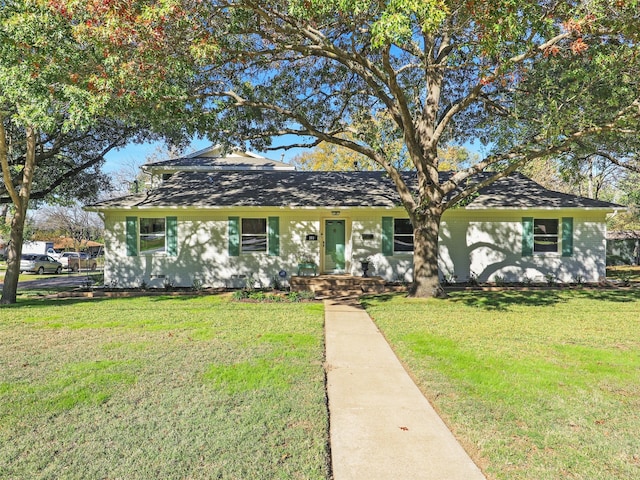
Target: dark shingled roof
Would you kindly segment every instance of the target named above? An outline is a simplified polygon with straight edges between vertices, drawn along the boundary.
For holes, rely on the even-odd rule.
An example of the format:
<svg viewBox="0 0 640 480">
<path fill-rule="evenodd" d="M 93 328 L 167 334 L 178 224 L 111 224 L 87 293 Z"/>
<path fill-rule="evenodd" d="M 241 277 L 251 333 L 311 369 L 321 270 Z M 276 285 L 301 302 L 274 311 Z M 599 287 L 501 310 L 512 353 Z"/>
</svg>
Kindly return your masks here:
<svg viewBox="0 0 640 480">
<path fill-rule="evenodd" d="M 390 178 L 383 172 L 342 172 L 272 171 L 250 170 L 246 171 L 181 172 L 174 174 L 159 187 L 147 193 L 109 200 L 91 205 L 93 209 L 153 207 L 298 207 L 396 207 L 401 205 L 398 194 Z M 498 181 L 481 190 L 465 208 L 473 209 L 571 208 L 619 209 L 619 205 L 547 190 L 521 174 L 515 174 Z M 415 186 L 411 174 L 406 173 L 409 186 Z M 487 177 L 486 173 L 476 176 L 479 180 Z"/>
<path fill-rule="evenodd" d="M 197 170 L 201 171 L 206 170 L 210 171 L 215 170 L 251 170 L 255 169 L 270 170 L 295 170 L 294 166 L 289 164 L 261 157 L 256 157 L 233 155 L 235 156 L 215 157 L 186 157 L 167 160 L 145 164 L 143 168 L 149 170 Z"/>
<path fill-rule="evenodd" d="M 485 208 L 513 208 L 517 209 L 530 208 L 585 208 L 608 209 L 618 209 L 623 207 L 612 203 L 558 192 L 547 189 L 520 173 L 515 173 L 508 177 L 497 181 L 481 190 L 478 197 L 466 207 L 470 209 Z M 490 174 L 484 172 L 480 177 L 485 178 Z"/>
</svg>

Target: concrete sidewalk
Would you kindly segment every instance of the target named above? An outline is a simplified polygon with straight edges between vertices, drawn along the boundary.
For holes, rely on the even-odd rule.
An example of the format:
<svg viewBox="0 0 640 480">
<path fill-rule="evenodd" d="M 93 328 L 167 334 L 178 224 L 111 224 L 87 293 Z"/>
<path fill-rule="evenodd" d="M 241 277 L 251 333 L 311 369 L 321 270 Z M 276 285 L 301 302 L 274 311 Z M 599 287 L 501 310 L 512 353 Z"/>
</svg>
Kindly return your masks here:
<svg viewBox="0 0 640 480">
<path fill-rule="evenodd" d="M 484 476 L 466 453 L 411 379 L 367 313 L 354 303 L 325 300 L 326 363 L 330 420 L 330 437 L 334 480 L 372 479 L 485 480 Z"/>
</svg>

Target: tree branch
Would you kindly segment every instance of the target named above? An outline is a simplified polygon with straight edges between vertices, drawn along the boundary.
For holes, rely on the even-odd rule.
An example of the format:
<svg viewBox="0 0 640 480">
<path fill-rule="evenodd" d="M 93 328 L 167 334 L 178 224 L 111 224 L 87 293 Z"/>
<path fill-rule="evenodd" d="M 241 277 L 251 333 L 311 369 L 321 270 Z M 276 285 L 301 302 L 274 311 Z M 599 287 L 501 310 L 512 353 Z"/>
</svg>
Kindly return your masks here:
<svg viewBox="0 0 640 480">
<path fill-rule="evenodd" d="M 539 158 L 572 150 L 575 145 L 579 144 L 580 140 L 588 135 L 614 131 L 618 130 L 617 123 L 626 117 L 629 112 L 638 109 L 635 118 L 640 117 L 640 99 L 636 99 L 632 104 L 619 111 L 612 122 L 601 126 L 593 126 L 573 133 L 567 136 L 559 143 L 537 150 L 526 151 L 523 146 L 519 146 L 506 153 L 493 155 L 465 170 L 456 173 L 447 181 L 442 184 L 442 189 L 445 194 L 455 190 L 460 184 L 472 176 L 500 162 L 509 161 L 509 166 L 484 181 L 466 189 L 447 201 L 445 208 L 450 208 L 458 203 L 496 180 L 507 176 L 529 161 Z M 528 142 L 531 145 L 538 145 L 544 142 L 544 136 L 538 135 Z"/>
</svg>

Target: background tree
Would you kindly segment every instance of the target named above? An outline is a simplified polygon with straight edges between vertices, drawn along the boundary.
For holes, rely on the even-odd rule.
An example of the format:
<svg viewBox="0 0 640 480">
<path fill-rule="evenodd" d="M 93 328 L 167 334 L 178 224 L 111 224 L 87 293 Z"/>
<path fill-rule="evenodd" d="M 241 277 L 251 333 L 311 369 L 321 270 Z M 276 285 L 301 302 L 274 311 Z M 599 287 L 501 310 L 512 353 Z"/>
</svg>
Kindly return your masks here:
<svg viewBox="0 0 640 480">
<path fill-rule="evenodd" d="M 293 162 L 296 167 L 302 170 L 321 171 L 356 171 L 381 170 L 380 165 L 374 162 L 368 157 L 345 147 L 327 142 L 321 142 L 318 146 L 307 152 L 302 153 L 293 158 Z M 439 170 L 444 171 L 457 171 L 469 165 L 473 156 L 465 147 L 449 145 L 439 151 Z M 410 170 L 411 165 L 406 155 L 402 150 L 402 143 L 396 142 L 396 159 L 393 163 L 395 168 L 399 170 Z"/>
<path fill-rule="evenodd" d="M 373 162 L 367 157 L 354 151 L 335 144 L 325 142 L 321 142 L 318 146 L 311 150 L 298 155 L 293 159 L 293 163 L 298 169 L 309 171 L 362 171 L 375 170 L 379 169 L 378 165 Z"/>
<path fill-rule="evenodd" d="M 122 163 L 120 168 L 112 174 L 114 188 L 108 192 L 103 192 L 110 197 L 117 197 L 129 194 L 144 192 L 151 188 L 152 182 L 151 175 L 141 168 L 146 164 L 157 162 L 180 157 L 189 147 L 162 144 L 164 145 L 157 145 L 154 150 L 143 158 L 132 158 Z"/>
<path fill-rule="evenodd" d="M 535 162 L 531 162 L 520 169 L 523 173 L 545 187 L 553 190 L 599 200 L 616 201 L 618 180 L 626 173 L 627 169 L 623 167 L 619 167 L 609 161 L 594 154 L 590 154 L 585 157 L 577 157 L 573 154 L 569 154 L 550 159 L 545 159 Z"/>
<path fill-rule="evenodd" d="M 97 214 L 85 211 L 79 204 L 67 207 L 57 206 L 50 206 L 38 210 L 35 220 L 35 225 L 40 235 L 46 235 L 46 239 L 51 239 L 55 237 L 72 238 L 74 251 L 80 251 L 83 245 L 90 240 L 98 241 L 102 236 L 104 228 L 104 224 Z"/>
<path fill-rule="evenodd" d="M 4 87 L 0 91 L 0 166 L 2 170 L 4 188 L 0 192 L 5 202 L 10 201 L 14 207 L 7 253 L 7 271 L 5 277 L 1 303 L 15 303 L 21 250 L 27 211 L 33 188 L 38 187 L 37 195 L 47 195 L 64 184 L 66 179 L 85 168 L 98 163 L 101 158 L 100 153 L 89 162 L 69 166 L 57 161 L 64 155 L 64 150 L 74 148 L 74 142 L 85 140 L 84 145 L 90 147 L 93 137 L 90 127 L 100 111 L 107 106 L 108 98 L 104 95 L 94 93 L 80 85 L 80 74 L 87 77 L 81 82 L 86 83 L 96 73 L 90 74 L 88 69 L 97 67 L 88 51 L 74 41 L 62 17 L 51 12 L 42 2 L 27 0 L 4 2 L 0 15 L 0 84 Z M 118 133 L 111 142 L 122 144 L 124 138 Z M 52 171 L 50 164 L 58 165 L 60 169 L 53 169 L 53 178 L 45 174 Z M 36 172 L 41 166 L 45 175 L 37 176 Z M 89 148 L 90 153 L 95 153 L 95 149 Z"/>
<path fill-rule="evenodd" d="M 608 229 L 613 230 L 640 230 L 640 173 L 633 171 L 621 172 L 617 185 L 617 194 L 615 201 L 627 206 L 627 211 L 621 212 L 609 219 L 608 224 Z"/>
</svg>

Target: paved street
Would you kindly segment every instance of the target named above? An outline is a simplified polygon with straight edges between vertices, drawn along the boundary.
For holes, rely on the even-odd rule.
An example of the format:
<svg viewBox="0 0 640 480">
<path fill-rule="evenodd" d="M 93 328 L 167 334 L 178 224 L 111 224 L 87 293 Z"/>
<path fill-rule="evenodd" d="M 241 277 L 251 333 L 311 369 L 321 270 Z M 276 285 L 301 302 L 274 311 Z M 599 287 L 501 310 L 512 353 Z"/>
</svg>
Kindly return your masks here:
<svg viewBox="0 0 640 480">
<path fill-rule="evenodd" d="M 18 290 L 27 289 L 56 288 L 74 286 L 82 286 L 86 285 L 87 277 L 86 273 L 80 272 L 82 273 L 63 273 L 57 276 L 38 278 L 40 276 L 33 274 L 23 274 L 20 278 L 31 277 L 36 277 L 33 279 L 30 278 L 28 281 L 20 281 L 18 284 Z M 3 284 L 3 277 L 0 281 L 0 288 Z"/>
</svg>

